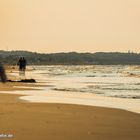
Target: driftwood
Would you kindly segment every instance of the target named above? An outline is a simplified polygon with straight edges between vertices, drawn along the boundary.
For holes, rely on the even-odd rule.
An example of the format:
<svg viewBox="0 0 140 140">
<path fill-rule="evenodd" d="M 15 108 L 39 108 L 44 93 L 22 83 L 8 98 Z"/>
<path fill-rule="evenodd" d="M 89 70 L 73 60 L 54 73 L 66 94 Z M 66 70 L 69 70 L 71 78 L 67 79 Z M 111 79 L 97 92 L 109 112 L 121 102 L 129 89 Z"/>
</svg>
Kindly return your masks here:
<svg viewBox="0 0 140 140">
<path fill-rule="evenodd" d="M 7 82 L 17 82 L 30 83 L 36 83 L 36 80 L 34 79 L 24 79 L 16 81 L 12 80 L 7 80 Z"/>
</svg>

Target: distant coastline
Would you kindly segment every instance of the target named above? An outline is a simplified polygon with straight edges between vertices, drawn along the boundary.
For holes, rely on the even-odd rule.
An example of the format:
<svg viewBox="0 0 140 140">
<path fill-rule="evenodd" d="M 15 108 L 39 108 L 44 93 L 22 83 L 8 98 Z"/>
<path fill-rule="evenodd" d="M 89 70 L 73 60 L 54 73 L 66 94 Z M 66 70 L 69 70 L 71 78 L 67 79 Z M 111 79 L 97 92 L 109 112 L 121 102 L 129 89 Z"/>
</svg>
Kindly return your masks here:
<svg viewBox="0 0 140 140">
<path fill-rule="evenodd" d="M 18 60 L 20 56 L 25 56 L 28 61 L 28 65 L 140 65 L 140 53 L 136 53 L 130 52 L 126 53 L 116 52 L 106 52 L 88 53 L 79 53 L 75 52 L 63 53 L 53 53 L 49 54 L 45 53 L 40 53 L 25 51 L 6 51 L 0 50 L 0 59 L 2 63 L 10 65 L 16 65 Z"/>
</svg>

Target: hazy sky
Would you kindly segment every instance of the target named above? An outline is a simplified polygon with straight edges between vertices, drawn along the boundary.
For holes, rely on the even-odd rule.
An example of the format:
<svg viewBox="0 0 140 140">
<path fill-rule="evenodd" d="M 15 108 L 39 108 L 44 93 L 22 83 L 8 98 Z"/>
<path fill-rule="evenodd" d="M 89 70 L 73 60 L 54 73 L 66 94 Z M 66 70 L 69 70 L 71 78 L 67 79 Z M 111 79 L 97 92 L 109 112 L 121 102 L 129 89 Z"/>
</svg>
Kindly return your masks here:
<svg viewBox="0 0 140 140">
<path fill-rule="evenodd" d="M 66 52 L 70 51 L 85 52 L 110 51 L 121 51 L 125 52 L 129 50 L 132 50 L 136 52 L 140 52 L 140 0 L 0 0 L 0 49 L 19 50 L 28 50 L 32 51 L 49 53 L 52 52 Z"/>
</svg>

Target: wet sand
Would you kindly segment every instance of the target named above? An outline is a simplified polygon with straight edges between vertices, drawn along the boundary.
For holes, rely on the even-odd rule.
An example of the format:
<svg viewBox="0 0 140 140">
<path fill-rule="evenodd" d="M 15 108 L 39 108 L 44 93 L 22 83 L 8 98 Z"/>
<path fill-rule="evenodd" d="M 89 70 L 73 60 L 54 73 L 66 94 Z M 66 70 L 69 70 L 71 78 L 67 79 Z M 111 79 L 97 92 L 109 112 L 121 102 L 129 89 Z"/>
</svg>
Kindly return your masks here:
<svg viewBox="0 0 140 140">
<path fill-rule="evenodd" d="M 122 110 L 105 108 L 76 105 L 56 104 L 30 103 L 26 102 L 18 99 L 19 95 L 7 94 L 0 94 L 0 134 L 13 134 L 13 137 L 8 139 L 15 140 L 140 140 L 140 114 L 137 114 Z M 14 90 L 13 83 L 8 86 L 6 85 L 0 84 L 0 91 L 5 90 Z M 1 140 L 6 139 L 4 138 L 0 138 Z"/>
</svg>

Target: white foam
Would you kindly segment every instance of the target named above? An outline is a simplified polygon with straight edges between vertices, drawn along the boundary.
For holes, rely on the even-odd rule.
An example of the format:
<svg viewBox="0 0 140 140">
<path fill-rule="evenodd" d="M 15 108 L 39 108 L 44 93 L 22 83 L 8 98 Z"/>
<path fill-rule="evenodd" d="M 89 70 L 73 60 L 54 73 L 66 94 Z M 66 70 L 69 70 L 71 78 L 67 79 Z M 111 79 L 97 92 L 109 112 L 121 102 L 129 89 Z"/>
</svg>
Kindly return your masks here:
<svg viewBox="0 0 140 140">
<path fill-rule="evenodd" d="M 75 92 L 65 92 L 45 90 L 38 90 L 34 91 L 30 90 L 31 91 L 12 91 L 0 92 L 3 93 L 16 94 L 21 95 L 20 99 L 31 102 L 32 103 L 56 103 L 71 104 L 82 105 L 95 106 L 104 107 L 121 109 L 137 113 L 140 113 L 140 99 L 125 99 L 109 97 L 103 97 L 99 95 L 95 95 L 90 93 L 83 93 L 83 94 Z"/>
<path fill-rule="evenodd" d="M 126 110 L 137 113 L 140 113 L 140 99 L 135 100 L 129 99 L 124 99 L 108 97 L 102 97 L 97 95 L 89 94 L 73 93 L 55 92 L 51 93 L 47 93 L 47 91 L 42 91 L 44 92 L 41 94 L 33 93 L 27 96 L 21 96 L 20 99 L 25 100 L 30 102 L 45 103 L 59 103 L 70 104 L 85 105 L 94 106 L 105 107 L 121 109 Z M 46 92 L 46 94 L 44 93 Z"/>
<path fill-rule="evenodd" d="M 8 93 L 15 94 L 19 94 L 21 95 L 20 99 L 25 100 L 30 102 L 45 103 L 55 103 L 74 104 L 83 105 L 98 106 L 103 107 L 116 108 L 131 111 L 136 113 L 140 113 L 140 99 L 133 99 L 109 97 L 104 97 L 107 95 L 111 95 L 115 96 L 121 94 L 119 95 L 123 95 L 127 97 L 126 95 L 130 95 L 134 96 L 135 95 L 139 96 L 139 91 L 140 85 L 136 83 L 139 83 L 139 78 L 131 77 L 123 77 L 123 73 L 122 75 L 120 72 L 118 76 L 118 71 L 124 71 L 132 67 L 115 66 L 111 67 L 105 66 L 96 66 L 96 70 L 94 67 L 90 66 L 86 67 L 79 66 L 63 66 L 50 66 L 50 67 L 43 66 L 37 68 L 39 69 L 33 72 L 27 72 L 27 77 L 34 77 L 37 81 L 41 81 L 46 82 L 47 86 L 41 90 L 17 91 L 12 91 Z M 92 90 L 95 91 L 103 92 L 103 94 L 101 95 L 97 95 L 92 93 L 84 92 L 83 93 L 76 89 L 79 89 L 84 89 L 88 87 L 92 87 L 93 86 Z M 53 90 L 53 88 L 60 89 L 75 89 L 78 91 L 77 92 L 65 91 L 57 91 Z M 130 90 L 124 90 L 115 92 L 113 88 L 115 84 L 115 88 L 130 88 Z M 112 75 L 107 77 L 100 77 L 100 75 L 105 74 L 107 75 L 110 74 L 110 71 L 114 71 L 112 73 L 116 75 L 112 77 Z M 97 77 L 87 77 L 87 75 L 91 75 L 93 74 L 97 75 L 95 76 Z M 109 90 L 102 88 L 104 86 L 108 88 L 109 87 Z M 59 73 L 64 73 L 64 75 L 56 75 Z M 79 72 L 82 68 L 83 72 L 83 73 Z M 134 91 L 135 88 L 138 88 L 138 90 Z M 96 89 L 94 88 L 96 88 L 95 86 L 100 87 Z M 112 87 L 112 88 L 111 90 L 110 87 Z M 7 93 L 9 92 L 4 92 Z"/>
</svg>

